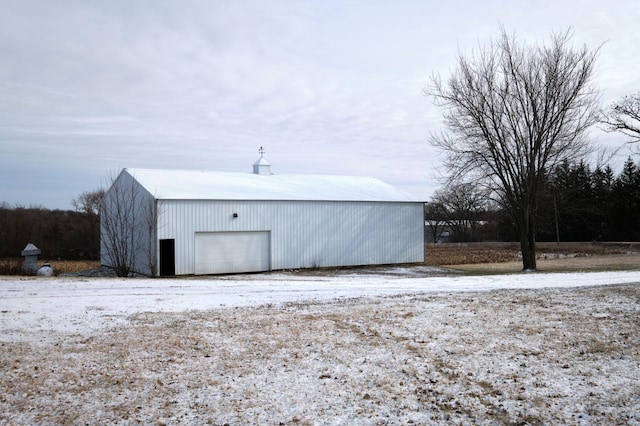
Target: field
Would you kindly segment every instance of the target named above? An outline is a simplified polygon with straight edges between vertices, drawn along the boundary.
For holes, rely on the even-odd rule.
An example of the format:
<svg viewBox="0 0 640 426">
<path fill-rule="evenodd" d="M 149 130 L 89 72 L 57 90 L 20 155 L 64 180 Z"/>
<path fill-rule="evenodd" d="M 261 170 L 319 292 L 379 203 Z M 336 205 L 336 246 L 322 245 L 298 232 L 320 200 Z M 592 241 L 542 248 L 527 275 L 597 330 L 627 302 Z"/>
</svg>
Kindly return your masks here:
<svg viewBox="0 0 640 426">
<path fill-rule="evenodd" d="M 427 264 L 442 266 L 452 266 L 507 263 L 521 263 L 519 243 L 469 243 L 427 244 Z M 565 263 L 568 267 L 576 263 L 575 259 L 611 258 L 640 253 L 640 243 L 561 243 L 539 242 L 537 246 L 537 260 L 543 265 L 549 265 L 549 260 L 561 260 L 557 264 Z M 588 261 L 583 263 L 588 265 Z"/>
<path fill-rule="evenodd" d="M 640 261 L 632 251 L 579 254 L 576 249 L 554 254 L 555 269 L 576 270 L 601 261 L 596 269 L 610 272 L 503 274 L 518 260 L 456 266 L 457 272 L 430 272 L 424 267 L 367 270 L 253 275 L 221 278 L 172 280 L 60 278 L 0 278 L 0 393 L 0 424 L 253 424 L 296 425 L 337 424 L 368 425 L 437 424 L 538 425 L 545 424 L 640 425 Z M 466 248 L 467 258 L 477 258 L 487 249 Z M 630 266 L 606 266 L 615 258 Z M 495 267 L 501 268 L 501 275 L 485 275 Z M 266 297 L 277 289 L 283 299 Z M 319 291 L 326 291 L 325 299 L 318 299 Z M 462 249 L 451 250 L 451 260 Z M 290 298 L 295 291 L 303 296 Z"/>
</svg>

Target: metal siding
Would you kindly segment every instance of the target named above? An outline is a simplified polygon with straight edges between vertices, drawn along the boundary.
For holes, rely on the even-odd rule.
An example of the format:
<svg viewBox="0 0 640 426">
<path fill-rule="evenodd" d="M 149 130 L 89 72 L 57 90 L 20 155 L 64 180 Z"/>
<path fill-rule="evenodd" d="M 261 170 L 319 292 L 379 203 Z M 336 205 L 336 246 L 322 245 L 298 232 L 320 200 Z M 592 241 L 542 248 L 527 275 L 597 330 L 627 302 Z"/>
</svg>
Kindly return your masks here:
<svg viewBox="0 0 640 426">
<path fill-rule="evenodd" d="M 271 269 L 304 268 L 318 266 L 339 266 L 422 262 L 424 258 L 423 203 L 286 201 L 235 201 L 161 200 L 159 210 L 158 239 L 170 238 L 175 239 L 175 252 L 176 274 L 194 274 L 195 250 L 195 232 L 264 231 L 271 231 Z M 239 217 L 233 219 L 233 213 L 237 213 Z"/>
<path fill-rule="evenodd" d="M 152 274 L 151 264 L 157 266 L 157 257 L 158 237 L 151 234 L 155 219 L 155 198 L 129 174 L 123 171 L 115 179 L 105 195 L 104 200 L 105 206 L 101 212 L 100 233 L 101 231 L 100 246 L 101 265 L 113 266 L 109 254 L 111 246 L 105 235 L 104 215 L 110 212 L 115 215 L 120 215 L 115 212 L 119 209 L 132 209 L 132 213 L 127 220 L 135 222 L 130 224 L 134 230 L 132 235 L 133 247 L 128 248 L 132 251 L 132 271 L 144 274 Z M 127 217 L 126 212 L 122 217 Z M 112 232 L 118 231 L 112 228 Z"/>
</svg>

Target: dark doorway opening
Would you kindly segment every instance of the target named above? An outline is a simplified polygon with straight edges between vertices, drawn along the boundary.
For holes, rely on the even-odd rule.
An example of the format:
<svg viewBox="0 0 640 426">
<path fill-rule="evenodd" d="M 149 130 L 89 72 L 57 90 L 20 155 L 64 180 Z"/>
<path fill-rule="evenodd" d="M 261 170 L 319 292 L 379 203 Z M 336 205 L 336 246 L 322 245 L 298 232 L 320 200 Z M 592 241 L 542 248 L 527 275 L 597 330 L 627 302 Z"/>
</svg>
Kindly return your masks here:
<svg viewBox="0 0 640 426">
<path fill-rule="evenodd" d="M 171 276 L 175 275 L 175 239 L 160 239 L 160 276 Z"/>
</svg>

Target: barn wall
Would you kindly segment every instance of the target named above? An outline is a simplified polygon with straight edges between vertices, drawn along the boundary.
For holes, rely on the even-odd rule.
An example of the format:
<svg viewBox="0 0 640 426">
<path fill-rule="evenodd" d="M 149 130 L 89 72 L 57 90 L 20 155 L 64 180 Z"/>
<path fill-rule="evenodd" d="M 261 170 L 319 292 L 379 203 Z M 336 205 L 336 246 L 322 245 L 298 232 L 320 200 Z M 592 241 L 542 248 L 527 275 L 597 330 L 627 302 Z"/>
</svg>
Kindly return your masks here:
<svg viewBox="0 0 640 426">
<path fill-rule="evenodd" d="M 159 200 L 158 205 L 158 239 L 175 239 L 175 271 L 177 275 L 194 273 L 195 232 L 271 231 L 271 270 L 294 268 L 422 262 L 424 257 L 423 203 L 286 201 L 225 201 Z"/>
<path fill-rule="evenodd" d="M 157 240 L 154 234 L 154 229 L 156 225 L 155 208 L 155 198 L 147 191 L 125 170 L 115 179 L 105 195 L 103 206 L 100 213 L 101 222 L 100 227 L 101 236 L 100 241 L 100 249 L 101 265 L 115 267 L 115 257 L 125 259 L 132 271 L 149 275 L 155 274 L 152 269 L 157 263 Z"/>
</svg>

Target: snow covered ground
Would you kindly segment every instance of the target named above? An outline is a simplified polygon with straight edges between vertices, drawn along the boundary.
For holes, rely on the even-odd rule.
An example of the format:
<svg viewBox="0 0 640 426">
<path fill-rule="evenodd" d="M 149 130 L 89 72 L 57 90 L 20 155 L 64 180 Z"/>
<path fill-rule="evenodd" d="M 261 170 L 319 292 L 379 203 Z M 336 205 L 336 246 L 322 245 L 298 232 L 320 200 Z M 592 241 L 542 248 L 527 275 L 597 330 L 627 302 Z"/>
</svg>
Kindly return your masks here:
<svg viewBox="0 0 640 426">
<path fill-rule="evenodd" d="M 392 268 L 384 271 L 314 275 L 279 273 L 213 278 L 151 279 L 26 278 L 0 277 L 0 424 L 56 423 L 204 424 L 640 424 L 640 271 L 469 276 L 443 274 L 436 270 Z"/>
</svg>

